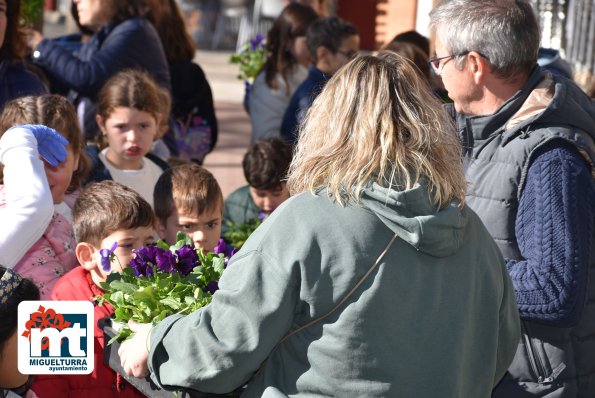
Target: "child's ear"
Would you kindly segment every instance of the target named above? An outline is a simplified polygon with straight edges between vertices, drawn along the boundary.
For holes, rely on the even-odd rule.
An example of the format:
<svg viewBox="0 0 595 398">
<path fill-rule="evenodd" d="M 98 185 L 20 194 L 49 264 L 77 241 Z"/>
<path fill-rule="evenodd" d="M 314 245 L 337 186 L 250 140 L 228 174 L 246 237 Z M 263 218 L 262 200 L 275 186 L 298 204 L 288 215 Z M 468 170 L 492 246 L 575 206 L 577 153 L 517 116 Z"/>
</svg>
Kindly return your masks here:
<svg viewBox="0 0 595 398">
<path fill-rule="evenodd" d="M 328 48 L 323 46 L 319 46 L 316 50 L 316 60 L 317 58 L 316 64 L 318 67 L 322 64 L 327 64 L 328 62 L 327 58 L 331 55 L 333 54 Z"/>
<path fill-rule="evenodd" d="M 91 271 L 96 267 L 96 263 L 94 258 L 95 248 L 91 244 L 84 242 L 80 242 L 82 243 L 78 243 L 75 249 L 75 254 L 80 265 L 87 270 Z"/>
</svg>

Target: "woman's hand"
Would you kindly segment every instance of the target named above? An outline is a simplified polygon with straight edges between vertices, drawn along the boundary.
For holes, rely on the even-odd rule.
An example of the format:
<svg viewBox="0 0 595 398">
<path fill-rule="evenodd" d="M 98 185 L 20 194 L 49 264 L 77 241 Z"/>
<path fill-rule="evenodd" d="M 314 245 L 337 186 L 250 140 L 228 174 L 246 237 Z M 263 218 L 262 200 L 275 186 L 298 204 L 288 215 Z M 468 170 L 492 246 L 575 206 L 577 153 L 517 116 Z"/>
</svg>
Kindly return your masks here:
<svg viewBox="0 0 595 398">
<path fill-rule="evenodd" d="M 150 333 L 152 328 L 152 324 L 139 324 L 133 321 L 129 321 L 128 324 L 134 334 L 132 338 L 122 343 L 118 351 L 119 356 L 121 361 L 121 365 L 127 375 L 138 377 L 145 377 L 149 374 L 147 361 L 150 347 L 149 344 Z"/>
<path fill-rule="evenodd" d="M 32 29 L 28 29 L 24 32 L 26 32 L 26 39 L 27 45 L 30 50 L 34 50 L 44 38 L 44 36 L 39 32 Z"/>
</svg>

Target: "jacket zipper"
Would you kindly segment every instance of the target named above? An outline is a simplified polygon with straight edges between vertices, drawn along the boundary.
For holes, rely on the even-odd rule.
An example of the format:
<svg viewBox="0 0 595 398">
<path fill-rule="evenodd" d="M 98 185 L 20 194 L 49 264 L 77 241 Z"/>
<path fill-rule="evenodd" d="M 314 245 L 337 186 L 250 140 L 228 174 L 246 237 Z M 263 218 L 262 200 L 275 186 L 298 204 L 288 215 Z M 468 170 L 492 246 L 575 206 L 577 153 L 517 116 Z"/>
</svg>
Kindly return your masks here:
<svg viewBox="0 0 595 398">
<path fill-rule="evenodd" d="M 566 364 L 562 363 L 552 370 L 551 374 L 546 377 L 546 370 L 541 356 L 535 348 L 533 344 L 533 340 L 528 334 L 526 327 L 523 322 L 523 336 L 529 359 L 530 364 L 534 373 L 536 374 L 538 383 L 541 384 L 548 384 L 554 382 L 562 371 L 566 368 Z"/>
<path fill-rule="evenodd" d="M 534 351 L 532 342 L 525 330 L 522 334 L 525 341 L 525 346 L 531 367 L 532 371 L 537 377 L 538 383 L 542 383 L 544 379 L 544 371 L 541 363 L 537 364 L 537 359 L 534 354 Z"/>
</svg>

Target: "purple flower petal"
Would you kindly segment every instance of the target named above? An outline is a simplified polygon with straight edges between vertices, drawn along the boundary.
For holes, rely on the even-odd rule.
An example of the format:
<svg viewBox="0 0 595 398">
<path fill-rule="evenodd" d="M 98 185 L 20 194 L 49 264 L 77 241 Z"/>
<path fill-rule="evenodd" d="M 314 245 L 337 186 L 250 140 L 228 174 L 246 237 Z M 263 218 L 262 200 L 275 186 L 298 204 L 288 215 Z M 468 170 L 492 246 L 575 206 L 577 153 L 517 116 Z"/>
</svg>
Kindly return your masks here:
<svg viewBox="0 0 595 398">
<path fill-rule="evenodd" d="M 103 271 L 108 272 L 111 270 L 111 262 L 115 256 L 114 252 L 118 245 L 118 243 L 114 242 L 111 247 L 110 249 L 103 248 L 99 250 L 101 267 L 102 267 Z"/>
<path fill-rule="evenodd" d="M 264 40 L 264 35 L 259 33 L 259 34 L 256 35 L 255 38 L 250 40 L 250 50 L 253 51 L 257 50 L 260 47 Z"/>
<path fill-rule="evenodd" d="M 142 246 L 139 250 L 135 251 L 135 257 L 131 260 L 130 265 L 133 269 L 136 276 L 153 276 L 153 266 L 157 266 L 157 255 L 161 252 L 167 251 L 156 246 Z"/>
<path fill-rule="evenodd" d="M 221 253 L 225 254 L 226 252 L 226 244 L 224 240 L 225 239 L 220 238 L 217 245 L 214 249 L 213 251 L 215 254 L 219 254 Z"/>
<path fill-rule="evenodd" d="M 260 221 L 264 221 L 264 219 L 268 217 L 269 213 L 262 211 L 260 212 L 259 212 L 258 216 L 257 216 Z"/>
<path fill-rule="evenodd" d="M 204 291 L 213 294 L 219 289 L 218 285 L 218 281 L 212 281 L 202 290 Z"/>
<path fill-rule="evenodd" d="M 176 261 L 173 253 L 169 251 L 163 250 L 156 254 L 156 264 L 157 268 L 161 271 L 166 272 L 171 274 L 175 269 L 175 265 Z"/>
<path fill-rule="evenodd" d="M 177 271 L 184 276 L 189 274 L 195 267 L 200 265 L 199 259 L 196 250 L 193 246 L 187 245 L 183 245 L 180 249 L 176 250 L 177 260 L 176 267 L 175 265 Z"/>
<path fill-rule="evenodd" d="M 110 260 L 109 251 L 108 249 L 101 249 L 100 252 L 100 257 L 101 255 L 100 261 L 103 271 L 108 272 L 111 270 L 111 264 Z"/>
</svg>

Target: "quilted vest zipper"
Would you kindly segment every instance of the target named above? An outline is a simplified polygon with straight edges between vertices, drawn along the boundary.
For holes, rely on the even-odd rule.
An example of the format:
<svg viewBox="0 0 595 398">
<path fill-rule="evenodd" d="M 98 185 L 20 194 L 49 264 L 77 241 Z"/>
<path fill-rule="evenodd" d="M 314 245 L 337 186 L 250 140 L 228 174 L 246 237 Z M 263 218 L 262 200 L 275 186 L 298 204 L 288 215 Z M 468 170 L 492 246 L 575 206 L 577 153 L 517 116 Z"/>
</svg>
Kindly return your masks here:
<svg viewBox="0 0 595 398">
<path fill-rule="evenodd" d="M 527 332 L 524 322 L 522 324 L 522 335 L 525 342 L 525 345 L 529 362 L 533 372 L 537 377 L 537 382 L 540 384 L 548 384 L 554 382 L 566 367 L 564 363 L 559 364 L 555 369 L 553 369 L 550 375 L 546 376 L 547 371 L 542 357 L 537 349 L 533 346 L 533 340 Z"/>
<path fill-rule="evenodd" d="M 527 334 L 525 330 L 523 330 L 522 334 L 525 344 L 526 353 L 528 357 L 532 372 L 535 374 L 539 383 L 542 383 L 545 377 L 544 374 L 545 374 L 543 366 L 539 358 L 534 355 L 534 348 L 531 339 Z"/>
</svg>

